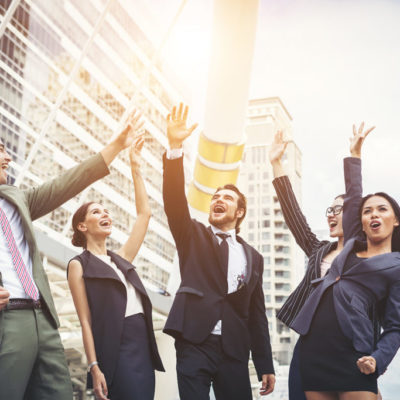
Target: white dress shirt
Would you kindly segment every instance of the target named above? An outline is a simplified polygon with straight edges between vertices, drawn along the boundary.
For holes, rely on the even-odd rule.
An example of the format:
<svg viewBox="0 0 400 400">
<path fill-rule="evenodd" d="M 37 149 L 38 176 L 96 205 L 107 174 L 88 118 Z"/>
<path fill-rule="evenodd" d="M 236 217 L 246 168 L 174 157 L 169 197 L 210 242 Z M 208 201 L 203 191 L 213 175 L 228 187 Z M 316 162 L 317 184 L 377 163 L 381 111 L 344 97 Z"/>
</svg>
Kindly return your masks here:
<svg viewBox="0 0 400 400">
<path fill-rule="evenodd" d="M 125 317 L 127 317 L 139 313 L 144 313 L 141 298 L 139 294 L 138 294 L 136 290 L 130 282 L 126 280 L 125 276 L 112 260 L 110 256 L 106 255 L 94 255 L 97 257 L 108 265 L 115 271 L 125 287 L 127 292 L 127 302 L 126 306 Z"/>
<path fill-rule="evenodd" d="M 214 234 L 221 233 L 227 234 L 231 235 L 226 240 L 228 244 L 229 251 L 227 280 L 228 286 L 228 293 L 236 292 L 244 281 L 246 275 L 247 265 L 247 260 L 242 244 L 236 240 L 236 233 L 235 229 L 225 232 L 211 225 L 211 228 Z M 222 321 L 219 320 L 211 333 L 217 335 L 221 334 L 222 325 Z M 216 236 L 219 244 L 221 244 L 222 240 L 219 236 Z"/>
<path fill-rule="evenodd" d="M 5 238 L 3 230 L 0 225 L 0 270 L 2 277 L 3 287 L 10 292 L 10 298 L 30 298 L 26 293 L 22 285 L 14 266 L 6 238 Z M 0 197 L 0 206 L 4 212 L 8 220 L 18 249 L 29 274 L 32 278 L 32 261 L 29 252 L 29 246 L 25 238 L 23 226 L 21 218 L 17 208 L 12 204 L 3 198 Z"/>
</svg>

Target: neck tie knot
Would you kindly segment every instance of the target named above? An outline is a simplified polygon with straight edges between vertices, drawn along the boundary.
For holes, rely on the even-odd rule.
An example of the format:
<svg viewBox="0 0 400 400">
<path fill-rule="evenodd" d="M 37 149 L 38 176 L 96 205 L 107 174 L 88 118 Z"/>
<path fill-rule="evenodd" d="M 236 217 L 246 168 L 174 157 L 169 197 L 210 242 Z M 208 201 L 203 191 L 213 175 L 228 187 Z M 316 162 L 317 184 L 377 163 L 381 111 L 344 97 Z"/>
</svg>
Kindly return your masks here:
<svg viewBox="0 0 400 400">
<path fill-rule="evenodd" d="M 217 233 L 215 234 L 223 240 L 221 241 L 226 241 L 227 237 L 228 238 L 232 236 L 230 234 L 222 233 Z"/>
</svg>

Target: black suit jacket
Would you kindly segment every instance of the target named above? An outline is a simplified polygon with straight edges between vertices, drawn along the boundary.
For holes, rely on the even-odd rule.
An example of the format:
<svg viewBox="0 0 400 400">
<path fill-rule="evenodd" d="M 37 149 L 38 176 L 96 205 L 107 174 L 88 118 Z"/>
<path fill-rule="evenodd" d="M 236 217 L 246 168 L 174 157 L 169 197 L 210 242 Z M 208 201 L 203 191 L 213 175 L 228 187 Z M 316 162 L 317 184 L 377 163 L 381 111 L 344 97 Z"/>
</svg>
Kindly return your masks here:
<svg viewBox="0 0 400 400">
<path fill-rule="evenodd" d="M 222 320 L 222 343 L 225 353 L 238 360 L 248 361 L 250 351 L 260 380 L 262 374 L 274 373 L 269 333 L 262 288 L 263 258 L 258 252 L 239 237 L 236 238 L 243 246 L 247 259 L 247 272 L 244 287 L 233 293 L 228 294 L 227 276 L 224 272 L 217 239 L 210 228 L 191 218 L 184 190 L 183 157 L 169 161 L 164 154 L 164 180 L 163 189 L 164 205 L 170 227 L 178 252 L 181 276 L 181 284 L 178 290 L 164 329 L 164 332 L 176 338 L 182 338 L 196 344 L 203 342 L 212 331 L 218 320 Z"/>
<path fill-rule="evenodd" d="M 94 341 L 97 359 L 104 374 L 108 385 L 111 384 L 119 354 L 120 340 L 122 335 L 127 299 L 125 286 L 113 269 L 99 258 L 85 249 L 81 254 L 73 258 L 79 261 L 82 266 L 85 285 L 91 316 Z M 152 304 L 134 266 L 124 258 L 113 252 L 107 251 L 112 260 L 123 273 L 128 281 L 134 286 L 141 298 L 149 338 L 151 355 L 154 368 L 160 371 L 165 371 L 159 355 L 155 338 L 152 319 Z M 91 373 L 88 376 L 87 387 L 92 388 Z"/>
</svg>

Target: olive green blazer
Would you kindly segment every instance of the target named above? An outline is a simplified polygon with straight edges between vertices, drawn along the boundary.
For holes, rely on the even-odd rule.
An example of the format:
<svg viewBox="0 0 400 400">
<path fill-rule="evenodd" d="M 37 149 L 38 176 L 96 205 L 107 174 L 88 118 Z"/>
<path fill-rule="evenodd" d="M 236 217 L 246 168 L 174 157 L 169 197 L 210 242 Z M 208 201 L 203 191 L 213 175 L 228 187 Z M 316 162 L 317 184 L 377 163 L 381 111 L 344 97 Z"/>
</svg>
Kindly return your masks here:
<svg viewBox="0 0 400 400">
<path fill-rule="evenodd" d="M 48 279 L 44 269 L 37 244 L 34 235 L 33 221 L 52 211 L 76 195 L 92 183 L 108 174 L 109 170 L 100 152 L 85 161 L 68 170 L 58 177 L 43 184 L 26 190 L 22 190 L 14 186 L 5 184 L 0 184 L 0 196 L 16 206 L 19 211 L 24 229 L 25 237 L 29 245 L 32 262 L 33 276 L 35 282 L 39 290 L 42 299 L 46 304 L 50 312 L 53 324 L 55 328 L 59 328 L 59 322 L 50 290 Z M 0 333 L 2 329 L 2 322 L 3 312 L 0 312 Z M 2 277 L 0 271 L 0 285 L 2 285 Z"/>
</svg>

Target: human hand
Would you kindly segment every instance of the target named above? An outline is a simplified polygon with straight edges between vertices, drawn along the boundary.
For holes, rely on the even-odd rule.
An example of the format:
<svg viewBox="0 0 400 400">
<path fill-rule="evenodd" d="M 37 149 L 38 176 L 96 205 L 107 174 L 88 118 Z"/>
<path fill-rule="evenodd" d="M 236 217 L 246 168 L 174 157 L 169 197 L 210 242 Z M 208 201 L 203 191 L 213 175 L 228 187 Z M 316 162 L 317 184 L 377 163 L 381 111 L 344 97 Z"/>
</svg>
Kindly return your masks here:
<svg viewBox="0 0 400 400">
<path fill-rule="evenodd" d="M 370 356 L 363 356 L 357 360 L 357 365 L 360 371 L 365 374 L 368 375 L 374 373 L 376 369 L 376 361 L 374 357 Z"/>
<path fill-rule="evenodd" d="M 267 395 L 273 392 L 275 384 L 275 375 L 273 374 L 263 374 L 262 377 L 262 385 L 260 391 L 260 395 L 263 396 Z"/>
<path fill-rule="evenodd" d="M 115 139 L 116 144 L 118 145 L 121 150 L 128 148 L 133 142 L 138 135 L 138 131 L 143 127 L 144 121 L 141 119 L 142 115 L 137 109 L 134 109 L 128 118 L 125 127 L 119 134 Z"/>
<path fill-rule="evenodd" d="M 352 157 L 362 158 L 361 157 L 361 149 L 364 141 L 367 136 L 375 127 L 375 126 L 372 127 L 364 131 L 364 122 L 362 122 L 358 130 L 357 130 L 355 125 L 353 123 L 353 135 L 350 139 L 350 152 Z"/>
<path fill-rule="evenodd" d="M 167 119 L 167 135 L 169 143 L 171 149 L 176 148 L 181 148 L 184 140 L 191 134 L 198 124 L 194 124 L 189 128 L 186 126 L 189 107 L 187 106 L 183 106 L 183 103 L 179 103 L 178 111 L 175 105 L 173 108 L 171 114 L 168 114 Z"/>
<path fill-rule="evenodd" d="M 7 305 L 9 301 L 10 294 L 4 287 L 0 286 L 0 310 L 4 309 Z"/>
<path fill-rule="evenodd" d="M 93 383 L 93 387 L 96 399 L 104 400 L 108 400 L 108 390 L 105 378 L 98 365 L 96 365 L 92 367 L 91 372 Z"/>
<path fill-rule="evenodd" d="M 135 137 L 130 147 L 129 156 L 131 168 L 135 170 L 139 170 L 141 165 L 141 151 L 143 147 L 145 140 L 143 136 L 143 134 L 140 134 Z"/>
<path fill-rule="evenodd" d="M 279 162 L 280 162 L 283 155 L 289 142 L 283 140 L 283 132 L 279 129 L 274 136 L 274 139 L 270 146 L 269 154 L 269 158 L 272 165 L 273 164 Z"/>
</svg>

